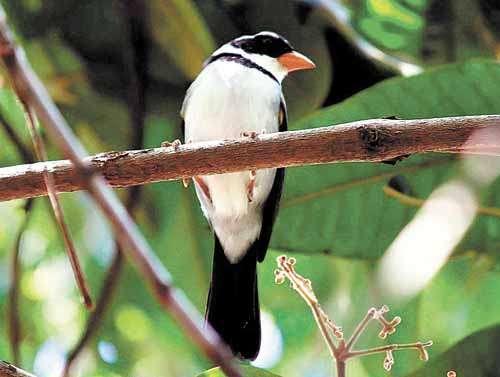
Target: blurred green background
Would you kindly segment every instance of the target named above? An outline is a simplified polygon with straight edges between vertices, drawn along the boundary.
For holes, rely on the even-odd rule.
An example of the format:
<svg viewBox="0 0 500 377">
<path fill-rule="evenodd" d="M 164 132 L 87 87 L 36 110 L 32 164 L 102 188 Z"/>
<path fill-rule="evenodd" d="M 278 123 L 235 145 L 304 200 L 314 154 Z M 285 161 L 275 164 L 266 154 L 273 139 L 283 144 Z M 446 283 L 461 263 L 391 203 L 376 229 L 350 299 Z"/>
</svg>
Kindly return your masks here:
<svg viewBox="0 0 500 377">
<path fill-rule="evenodd" d="M 214 48 L 240 35 L 270 29 L 283 35 L 299 50 L 315 60 L 318 70 L 295 74 L 284 83 L 291 130 L 394 115 L 402 119 L 500 113 L 500 47 L 500 7 L 495 0 L 319 0 L 315 1 L 259 0 L 121 0 L 2 0 L 17 38 L 79 138 L 91 153 L 154 146 L 180 136 L 178 112 L 186 89 Z M 498 250 L 500 243 L 500 218 L 479 214 L 453 255 L 424 290 L 403 303 L 373 288 L 378 259 L 418 210 L 384 194 L 383 188 L 389 183 L 407 195 L 424 199 L 442 183 L 460 174 L 461 166 L 456 155 L 413 156 L 394 166 L 379 164 L 345 164 L 288 169 L 283 203 L 267 258 L 258 268 L 264 331 L 263 351 L 255 364 L 282 376 L 329 377 L 335 369 L 306 305 L 290 288 L 274 285 L 275 257 L 284 253 L 297 257 L 299 272 L 311 280 L 322 306 L 348 334 L 371 306 L 389 305 L 404 322 L 390 341 L 403 342 L 433 339 L 430 364 L 422 363 L 415 352 L 398 352 L 392 372 L 382 370 L 383 355 L 352 361 L 347 375 L 361 377 L 421 375 L 441 377 L 451 368 L 461 376 L 500 376 L 499 362 L 500 276 Z M 80 338 L 90 314 L 83 308 L 47 198 L 40 198 L 26 212 L 25 201 L 0 202 L 0 359 L 13 360 L 8 333 L 10 272 L 19 234 L 19 319 L 21 326 L 21 359 L 17 364 L 41 377 L 60 376 L 64 361 Z M 158 305 L 134 268 L 125 263 L 100 327 L 74 363 L 73 375 L 84 377 L 194 376 L 211 366 Z M 192 189 L 184 190 L 178 182 L 147 185 L 138 192 L 117 191 L 124 200 L 135 203 L 134 215 L 147 238 L 180 287 L 200 311 L 204 311 L 211 266 L 212 238 Z M 110 228 L 85 193 L 61 194 L 62 204 L 94 298 L 98 295 L 113 260 L 115 247 Z M 23 116 L 2 71 L 0 94 L 0 113 L 26 147 L 32 149 Z M 24 163 L 23 157 L 4 129 L 0 127 L 0 167 Z M 480 205 L 500 208 L 500 186 L 497 181 L 480 192 Z M 360 346 L 381 345 L 374 328 L 360 340 Z M 49 151 L 51 159 L 63 158 L 53 146 Z"/>
</svg>

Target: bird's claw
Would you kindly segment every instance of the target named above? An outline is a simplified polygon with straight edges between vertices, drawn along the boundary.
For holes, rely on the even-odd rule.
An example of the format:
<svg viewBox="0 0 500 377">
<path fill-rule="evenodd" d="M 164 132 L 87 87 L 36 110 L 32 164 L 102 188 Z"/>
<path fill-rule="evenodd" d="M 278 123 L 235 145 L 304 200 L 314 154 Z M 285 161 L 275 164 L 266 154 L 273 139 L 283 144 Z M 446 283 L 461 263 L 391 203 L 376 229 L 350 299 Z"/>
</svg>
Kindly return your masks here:
<svg viewBox="0 0 500 377">
<path fill-rule="evenodd" d="M 182 142 L 178 139 L 177 139 L 172 142 L 168 141 L 165 141 L 161 143 L 161 147 L 173 147 L 174 149 L 174 151 L 178 151 L 180 146 L 182 145 Z"/>
<path fill-rule="evenodd" d="M 256 176 L 256 172 L 255 170 L 251 170 L 249 173 L 250 179 L 247 186 L 247 197 L 249 202 L 252 202 L 253 200 L 255 184 Z"/>
<path fill-rule="evenodd" d="M 266 130 L 264 129 L 263 128 L 260 132 L 254 131 L 246 131 L 241 133 L 242 138 L 243 137 L 247 137 L 251 139 L 256 139 L 258 136 L 266 134 Z"/>
<path fill-rule="evenodd" d="M 250 177 L 247 187 L 247 194 L 248 202 L 252 202 L 254 198 L 254 192 L 256 176 L 256 171 L 252 169 L 249 173 L 249 177 Z M 267 130 L 263 129 L 259 132 L 255 131 L 246 131 L 241 133 L 242 138 L 243 137 L 247 137 L 252 139 L 256 139 L 257 137 L 261 135 L 266 134 L 266 131 Z"/>
<path fill-rule="evenodd" d="M 179 148 L 182 144 L 182 142 L 178 139 L 177 139 L 172 142 L 168 141 L 164 141 L 161 143 L 161 147 L 167 148 L 169 147 L 173 147 L 176 152 L 180 149 Z M 188 188 L 190 183 L 190 178 L 183 178 L 182 181 L 184 188 Z"/>
</svg>

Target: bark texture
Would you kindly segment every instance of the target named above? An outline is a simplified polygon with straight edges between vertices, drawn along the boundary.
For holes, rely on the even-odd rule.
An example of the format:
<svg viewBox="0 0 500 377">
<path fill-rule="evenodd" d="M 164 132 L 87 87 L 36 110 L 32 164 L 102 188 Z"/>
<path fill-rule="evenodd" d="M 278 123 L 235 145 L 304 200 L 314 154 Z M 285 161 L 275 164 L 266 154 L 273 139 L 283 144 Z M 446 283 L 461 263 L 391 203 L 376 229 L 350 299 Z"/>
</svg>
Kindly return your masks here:
<svg viewBox="0 0 500 377">
<path fill-rule="evenodd" d="M 35 377 L 35 376 L 27 372 L 22 370 L 7 362 L 1 361 L 0 362 L 0 377 Z"/>
<path fill-rule="evenodd" d="M 456 152 L 500 155 L 500 139 L 494 136 L 500 133 L 500 115 L 408 120 L 376 119 L 334 126 L 264 135 L 253 139 L 247 138 L 182 145 L 176 151 L 173 147 L 103 153 L 88 158 L 91 168 L 100 172 L 112 187 L 127 187 L 162 181 L 175 180 L 200 175 L 216 174 L 265 168 L 347 162 L 382 162 L 417 153 L 438 152 Z M 42 171 L 47 167 L 54 177 L 56 190 L 60 192 L 71 192 L 83 189 L 82 181 L 70 161 L 64 160 L 0 168 L 0 201 L 47 195 Z M 473 141 L 468 140 L 475 133 Z"/>
</svg>

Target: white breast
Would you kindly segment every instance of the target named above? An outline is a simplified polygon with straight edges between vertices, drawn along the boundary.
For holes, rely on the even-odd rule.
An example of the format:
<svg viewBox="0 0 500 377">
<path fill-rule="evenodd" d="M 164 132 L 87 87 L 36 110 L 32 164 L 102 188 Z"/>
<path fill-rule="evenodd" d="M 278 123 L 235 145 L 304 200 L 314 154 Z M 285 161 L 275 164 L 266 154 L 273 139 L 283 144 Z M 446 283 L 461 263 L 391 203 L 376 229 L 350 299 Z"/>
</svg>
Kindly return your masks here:
<svg viewBox="0 0 500 377">
<path fill-rule="evenodd" d="M 264 130 L 269 133 L 278 131 L 279 125 L 278 118 L 281 94 L 281 86 L 276 82 L 256 69 L 248 68 L 235 62 L 217 61 L 207 66 L 193 83 L 188 91 L 184 107 L 185 133 L 186 143 L 193 142 L 240 138 L 243 131 L 253 131 L 260 132 Z M 266 169 L 257 171 L 253 202 L 249 202 L 247 196 L 247 187 L 249 180 L 249 172 L 245 172 L 207 176 L 202 176 L 209 189 L 212 202 L 211 204 L 197 186 L 197 192 L 204 214 L 209 220 L 220 241 L 229 260 L 234 263 L 240 259 L 259 235 L 262 221 L 262 206 L 268 196 L 274 181 L 275 169 Z"/>
</svg>

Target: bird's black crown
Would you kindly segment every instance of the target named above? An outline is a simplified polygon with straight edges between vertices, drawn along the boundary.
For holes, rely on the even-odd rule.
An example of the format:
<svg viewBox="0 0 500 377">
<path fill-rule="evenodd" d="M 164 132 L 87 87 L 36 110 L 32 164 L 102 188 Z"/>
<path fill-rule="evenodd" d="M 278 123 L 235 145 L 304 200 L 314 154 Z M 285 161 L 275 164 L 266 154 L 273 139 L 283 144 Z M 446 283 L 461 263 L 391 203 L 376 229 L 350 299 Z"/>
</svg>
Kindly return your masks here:
<svg viewBox="0 0 500 377">
<path fill-rule="evenodd" d="M 251 36 L 239 38 L 231 42 L 231 45 L 237 48 L 241 48 L 244 52 L 255 54 L 265 55 L 276 58 L 286 53 L 294 51 L 292 47 L 288 41 L 282 37 L 274 33 L 264 32 Z"/>
</svg>

